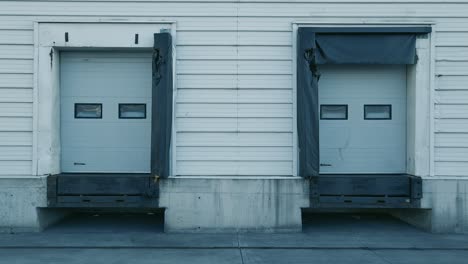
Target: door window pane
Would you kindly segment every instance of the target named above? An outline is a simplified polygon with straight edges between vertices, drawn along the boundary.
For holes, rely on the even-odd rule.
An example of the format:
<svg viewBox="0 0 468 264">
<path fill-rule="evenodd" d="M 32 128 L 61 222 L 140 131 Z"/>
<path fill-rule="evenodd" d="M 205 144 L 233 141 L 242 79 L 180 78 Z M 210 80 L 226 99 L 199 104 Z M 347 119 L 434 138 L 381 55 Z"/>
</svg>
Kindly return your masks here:
<svg viewBox="0 0 468 264">
<path fill-rule="evenodd" d="M 348 118 L 348 106 L 346 105 L 320 105 L 320 119 L 325 120 L 347 120 Z"/>
<path fill-rule="evenodd" d="M 392 110 L 391 105 L 364 105 L 364 119 L 369 120 L 390 120 L 392 117 Z"/>
<path fill-rule="evenodd" d="M 124 119 L 145 119 L 146 117 L 146 104 L 119 104 L 119 118 Z"/>
<path fill-rule="evenodd" d="M 103 118 L 102 117 L 102 104 L 92 103 L 94 104 L 82 103 L 76 103 L 75 106 L 75 118 L 99 119 Z"/>
</svg>

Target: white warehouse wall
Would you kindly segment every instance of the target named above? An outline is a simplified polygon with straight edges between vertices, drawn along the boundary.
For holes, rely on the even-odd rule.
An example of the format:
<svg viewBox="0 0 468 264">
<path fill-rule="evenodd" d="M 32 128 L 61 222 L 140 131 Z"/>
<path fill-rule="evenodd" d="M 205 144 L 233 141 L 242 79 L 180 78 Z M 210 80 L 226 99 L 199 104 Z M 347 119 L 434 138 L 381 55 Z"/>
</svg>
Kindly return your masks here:
<svg viewBox="0 0 468 264">
<path fill-rule="evenodd" d="M 96 1 L 0 1 L 0 179 L 31 177 L 35 172 L 33 157 L 33 68 L 34 21 L 127 21 L 175 21 L 177 30 L 176 46 L 177 100 L 175 108 L 177 136 L 176 143 L 176 174 L 194 176 L 293 176 L 296 170 L 293 149 L 293 81 L 292 22 L 351 23 L 405 23 L 433 23 L 435 37 L 434 144 L 433 171 L 427 180 L 448 179 L 455 181 L 468 179 L 468 2 L 463 0 L 444 1 L 440 0 L 381 1 L 371 0 L 356 1 L 351 0 L 285 1 L 274 0 L 240 1 L 224 0 L 198 2 L 194 0 L 176 1 L 145 0 L 136 2 L 103 0 Z M 28 201 L 27 194 L 24 198 L 16 201 Z"/>
</svg>

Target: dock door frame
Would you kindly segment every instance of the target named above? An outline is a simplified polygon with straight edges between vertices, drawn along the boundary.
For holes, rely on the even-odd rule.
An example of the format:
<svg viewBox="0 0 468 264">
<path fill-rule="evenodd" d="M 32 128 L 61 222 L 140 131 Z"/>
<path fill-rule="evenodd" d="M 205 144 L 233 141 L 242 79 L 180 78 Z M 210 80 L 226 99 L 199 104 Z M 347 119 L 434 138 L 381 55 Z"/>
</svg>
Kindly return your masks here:
<svg viewBox="0 0 468 264">
<path fill-rule="evenodd" d="M 414 186 L 421 183 L 423 178 L 431 177 L 433 173 L 433 140 L 434 122 L 433 115 L 434 73 L 434 49 L 434 42 L 435 36 L 433 23 L 381 23 L 377 22 L 335 23 L 307 22 L 296 22 L 292 24 L 293 30 L 292 38 L 293 47 L 292 51 L 293 63 L 293 81 L 294 143 L 294 169 L 297 176 L 304 176 L 299 174 L 299 157 L 297 118 L 297 68 L 298 28 L 321 28 L 330 30 L 352 28 L 357 29 L 361 28 L 365 31 L 372 31 L 382 28 L 428 27 L 433 28 L 432 32 L 417 37 L 416 44 L 417 63 L 407 68 L 407 104 L 413 108 L 408 108 L 407 120 L 407 171 L 409 186 Z M 311 184 L 310 194 L 311 200 L 311 207 L 336 207 L 340 208 L 359 207 L 401 207 L 393 204 L 388 204 L 380 199 L 354 199 L 355 203 L 343 198 L 344 194 L 335 194 L 341 197 L 336 203 L 330 203 L 320 202 L 320 193 L 321 187 L 319 174 L 310 178 Z M 379 179 L 370 175 L 363 175 L 364 179 L 357 179 L 358 185 L 364 182 L 374 185 L 379 185 Z M 409 194 L 410 201 L 405 200 L 406 205 L 402 207 L 418 207 L 420 203 L 413 203 Z M 419 195 L 413 197 L 418 200 L 423 193 L 419 190 Z M 352 188 L 357 187 L 361 188 L 364 186 L 349 186 Z"/>
<path fill-rule="evenodd" d="M 98 50 L 106 51 L 121 50 L 154 50 L 154 33 L 168 33 L 172 38 L 172 56 L 175 61 L 176 25 L 174 21 L 132 21 L 120 22 L 99 20 L 95 21 L 51 21 L 35 21 L 34 28 L 34 82 L 33 105 L 33 160 L 32 171 L 33 175 L 57 175 L 61 174 L 60 163 L 60 88 L 59 76 L 60 68 L 59 61 L 60 51 L 65 50 L 81 51 Z M 172 103 L 172 125 L 169 164 L 169 176 L 175 166 L 173 162 L 175 157 L 174 148 L 175 137 L 174 112 L 175 103 Z M 176 81 L 172 82 L 173 102 L 176 98 Z M 175 63 L 172 63 L 172 80 L 176 79 Z M 49 177 L 52 183 L 48 186 L 53 186 L 54 177 Z M 150 175 L 156 178 L 160 175 Z M 152 196 L 151 190 L 147 195 Z M 49 187 L 49 191 L 54 191 Z"/>
</svg>

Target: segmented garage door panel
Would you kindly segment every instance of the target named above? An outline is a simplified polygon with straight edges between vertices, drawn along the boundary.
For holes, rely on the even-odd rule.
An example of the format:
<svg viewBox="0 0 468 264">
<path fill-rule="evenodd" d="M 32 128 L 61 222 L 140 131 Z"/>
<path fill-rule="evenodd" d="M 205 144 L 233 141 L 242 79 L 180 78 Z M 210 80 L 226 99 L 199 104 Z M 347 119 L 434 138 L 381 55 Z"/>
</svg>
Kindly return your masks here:
<svg viewBox="0 0 468 264">
<path fill-rule="evenodd" d="M 177 128 L 177 151 L 183 153 L 177 160 L 184 161 L 189 153 L 207 153 L 205 158 L 202 154 L 196 171 L 200 174 L 226 175 L 232 173 L 240 175 L 276 173 L 281 175 L 292 160 L 292 153 L 280 151 L 284 148 L 292 148 L 292 104 L 294 94 L 292 90 L 292 21 L 315 21 L 327 23 L 366 21 L 405 22 L 436 21 L 436 80 L 435 109 L 436 126 L 440 131 L 435 132 L 435 147 L 445 147 L 443 156 L 436 148 L 436 159 L 444 158 L 435 164 L 437 175 L 468 176 L 468 171 L 463 166 L 463 150 L 468 149 L 468 130 L 453 127 L 466 121 L 465 109 L 468 104 L 468 74 L 465 69 L 468 59 L 468 4 L 465 0 L 445 1 L 440 0 L 388 1 L 365 0 L 297 1 L 243 1 L 239 2 L 219 0 L 207 1 L 140 1 L 136 2 L 107 0 L 99 1 L 45 1 L 0 1 L 0 152 L 5 153 L 1 146 L 17 146 L 24 155 L 24 146 L 32 148 L 32 129 L 33 76 L 32 72 L 33 46 L 33 20 L 86 20 L 107 19 L 130 20 L 164 20 L 177 22 L 177 71 L 181 70 L 176 77 L 178 89 L 175 113 L 178 119 L 175 124 L 183 124 L 182 129 Z M 241 160 L 239 154 L 221 155 L 222 159 L 229 163 L 218 163 L 212 160 L 216 153 L 234 152 L 244 154 L 251 159 L 274 163 L 276 155 L 262 155 L 265 147 L 280 152 L 283 159 L 290 154 L 290 158 L 278 168 L 262 162 L 262 172 Z M 0 167 L 0 174 L 20 174 L 31 170 L 31 164 L 20 160 L 16 163 L 0 156 L 0 160 L 14 165 Z M 184 162 L 181 167 L 183 173 L 194 174 L 188 168 Z M 255 124 L 252 119 L 268 118 L 268 122 Z M 222 132 L 214 125 L 221 117 Z M 186 153 L 186 147 L 195 147 Z M 292 165 L 288 174 L 294 174 Z M 207 119 L 200 123 L 200 118 Z"/>
<path fill-rule="evenodd" d="M 344 66 L 340 65 L 332 65 L 328 66 L 320 66 L 321 77 L 319 87 L 319 105 L 346 105 L 347 111 L 343 120 L 320 120 L 320 173 L 406 173 L 406 67 L 399 65 L 394 66 L 382 65 L 367 66 L 363 65 Z M 364 120 L 364 105 L 391 105 L 389 120 Z"/>
<path fill-rule="evenodd" d="M 151 81 L 151 54 L 138 52 L 61 52 L 61 79 L 61 167 L 63 172 L 116 172 L 125 173 L 129 172 L 142 173 L 148 173 L 150 165 L 151 111 L 152 86 Z M 142 119 L 130 119 L 120 118 L 119 104 L 143 104 L 146 109 L 146 113 Z M 77 117 L 76 104 L 100 104 L 100 117 L 90 119 Z"/>
</svg>

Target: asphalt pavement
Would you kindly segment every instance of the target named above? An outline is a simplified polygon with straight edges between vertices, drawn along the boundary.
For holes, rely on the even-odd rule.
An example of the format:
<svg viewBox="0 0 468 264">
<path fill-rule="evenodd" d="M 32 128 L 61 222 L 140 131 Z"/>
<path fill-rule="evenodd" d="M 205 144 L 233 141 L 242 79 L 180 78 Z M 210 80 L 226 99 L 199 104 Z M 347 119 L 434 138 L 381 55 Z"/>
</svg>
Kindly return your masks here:
<svg viewBox="0 0 468 264">
<path fill-rule="evenodd" d="M 0 234 L 0 263 L 82 264 L 97 263 L 191 263 L 241 264 L 266 263 L 270 264 L 283 263 L 370 264 L 440 264 L 468 264 L 468 235 L 454 234 L 433 234 L 420 230 L 388 216 L 382 215 L 354 214 L 309 214 L 304 217 L 303 233 L 241 233 L 207 234 L 202 233 L 188 234 L 169 234 L 163 232 L 163 221 L 160 214 L 106 214 L 84 213 L 71 216 L 60 223 L 40 233 Z"/>
</svg>

